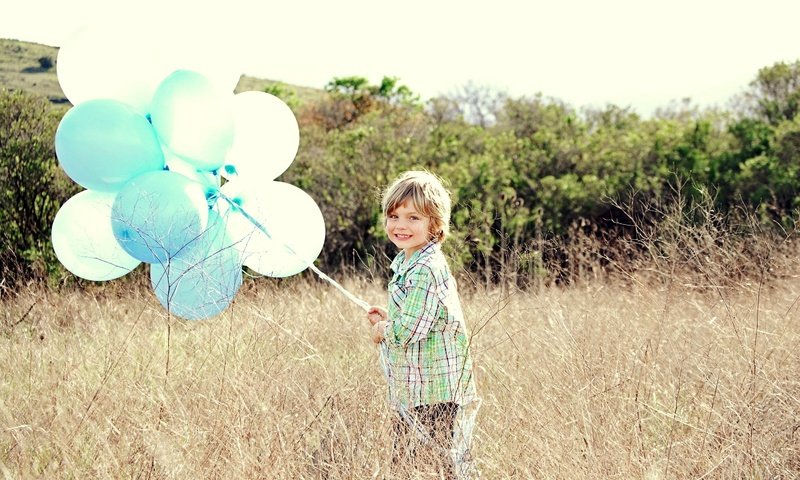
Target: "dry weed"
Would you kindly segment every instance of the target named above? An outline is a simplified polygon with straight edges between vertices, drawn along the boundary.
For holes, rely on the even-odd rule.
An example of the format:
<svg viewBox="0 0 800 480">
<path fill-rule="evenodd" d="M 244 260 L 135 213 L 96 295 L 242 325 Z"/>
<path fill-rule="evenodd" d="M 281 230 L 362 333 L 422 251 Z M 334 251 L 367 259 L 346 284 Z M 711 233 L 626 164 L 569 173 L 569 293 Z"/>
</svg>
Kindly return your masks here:
<svg viewBox="0 0 800 480">
<path fill-rule="evenodd" d="M 391 435 L 384 385 L 363 314 L 331 287 L 309 278 L 251 283 L 220 318 L 193 323 L 169 318 L 147 290 L 113 287 L 58 293 L 34 287 L 3 303 L 0 402 L 0 468 L 7 478 L 285 478 L 332 479 L 388 478 Z M 766 283 L 741 283 L 734 288 L 699 289 L 676 282 L 655 283 L 602 281 L 564 288 L 542 288 L 530 290 L 464 288 L 464 304 L 473 336 L 473 349 L 483 401 L 475 436 L 475 452 L 484 478 L 645 478 L 797 478 L 800 474 L 800 294 L 797 277 Z M 382 282 L 346 281 L 346 287 L 374 303 L 383 300 Z"/>
</svg>

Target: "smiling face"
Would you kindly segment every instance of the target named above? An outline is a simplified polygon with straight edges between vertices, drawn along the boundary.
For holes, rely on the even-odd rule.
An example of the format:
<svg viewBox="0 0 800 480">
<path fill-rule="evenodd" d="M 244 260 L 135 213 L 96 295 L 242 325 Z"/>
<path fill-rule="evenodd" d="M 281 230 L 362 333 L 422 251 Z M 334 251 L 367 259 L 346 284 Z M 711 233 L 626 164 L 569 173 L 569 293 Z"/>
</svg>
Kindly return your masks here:
<svg viewBox="0 0 800 480">
<path fill-rule="evenodd" d="M 407 199 L 387 214 L 385 227 L 386 233 L 393 244 L 404 251 L 407 259 L 415 252 L 431 240 L 431 222 L 430 217 L 424 215 L 415 209 L 413 201 Z"/>
</svg>

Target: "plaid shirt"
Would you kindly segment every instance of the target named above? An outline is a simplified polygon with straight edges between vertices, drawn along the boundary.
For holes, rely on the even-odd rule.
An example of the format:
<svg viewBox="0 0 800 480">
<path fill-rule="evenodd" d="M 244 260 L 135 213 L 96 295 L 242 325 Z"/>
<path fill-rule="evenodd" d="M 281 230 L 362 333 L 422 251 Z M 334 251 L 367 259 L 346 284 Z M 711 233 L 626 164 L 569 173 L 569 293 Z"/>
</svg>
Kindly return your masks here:
<svg viewBox="0 0 800 480">
<path fill-rule="evenodd" d="M 422 247 L 406 261 L 404 252 L 400 252 L 392 263 L 391 269 L 395 272 L 389 284 L 388 322 L 384 333 L 388 356 L 388 380 L 390 384 L 390 401 L 394 401 L 407 408 L 449 402 L 465 405 L 475 398 L 475 384 L 472 372 L 472 363 L 469 353 L 469 340 L 455 281 L 450 272 L 439 244 L 431 242 Z"/>
</svg>

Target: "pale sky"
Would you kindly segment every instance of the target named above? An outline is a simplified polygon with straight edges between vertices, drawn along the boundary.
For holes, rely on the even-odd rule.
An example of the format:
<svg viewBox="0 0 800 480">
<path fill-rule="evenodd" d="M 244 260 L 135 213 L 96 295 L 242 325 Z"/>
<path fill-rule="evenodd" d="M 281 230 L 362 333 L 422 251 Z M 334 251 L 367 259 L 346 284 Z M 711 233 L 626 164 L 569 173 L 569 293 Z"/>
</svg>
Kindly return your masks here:
<svg viewBox="0 0 800 480">
<path fill-rule="evenodd" d="M 647 116 L 656 108 L 689 96 L 696 105 L 725 107 L 729 99 L 744 90 L 762 67 L 800 60 L 800 0 L 680 0 L 658 1 L 636 0 L 408 0 L 391 2 L 379 0 L 282 1 L 228 0 L 204 7 L 202 1 L 141 0 L 137 4 L 104 0 L 24 0 L 4 9 L 0 22 L 0 36 L 58 46 L 82 26 L 100 23 L 105 25 L 134 24 L 142 33 L 170 42 L 186 24 L 198 27 L 220 44 L 238 52 L 242 73 L 320 89 L 334 77 L 359 75 L 377 84 L 384 75 L 399 77 L 401 82 L 425 98 L 453 92 L 469 82 L 507 92 L 513 96 L 541 94 L 563 100 L 574 107 L 615 105 L 628 106 Z"/>
</svg>

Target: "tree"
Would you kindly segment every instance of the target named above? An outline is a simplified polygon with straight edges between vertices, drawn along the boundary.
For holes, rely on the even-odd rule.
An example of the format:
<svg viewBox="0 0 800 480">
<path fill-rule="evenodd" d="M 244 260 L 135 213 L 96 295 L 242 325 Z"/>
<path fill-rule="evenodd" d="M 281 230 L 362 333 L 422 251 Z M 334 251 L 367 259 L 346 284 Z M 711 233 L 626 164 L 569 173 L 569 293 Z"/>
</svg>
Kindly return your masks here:
<svg viewBox="0 0 800 480">
<path fill-rule="evenodd" d="M 428 100 L 425 110 L 436 125 L 443 123 L 461 121 L 463 118 L 458 103 L 453 99 L 443 96 L 439 96 Z"/>
<path fill-rule="evenodd" d="M 330 95 L 329 99 L 313 107 L 311 114 L 312 122 L 321 125 L 328 130 L 336 129 L 354 122 L 361 117 L 375 110 L 395 107 L 402 108 L 416 108 L 419 104 L 419 97 L 415 94 L 405 85 L 401 85 L 396 77 L 383 77 L 379 85 L 371 85 L 366 78 L 358 76 L 334 77 L 324 88 Z"/>
<path fill-rule="evenodd" d="M 450 96 L 457 104 L 462 117 L 468 122 L 486 128 L 495 125 L 497 121 L 498 114 L 502 109 L 508 98 L 506 93 L 485 85 L 479 85 L 473 82 L 469 82 Z"/>
<path fill-rule="evenodd" d="M 770 67 L 760 69 L 755 80 L 750 83 L 751 90 L 745 94 L 747 106 L 757 116 L 767 121 L 772 125 L 776 125 L 784 120 L 792 120 L 797 114 L 800 107 L 800 60 L 792 63 L 779 62 Z"/>
</svg>

